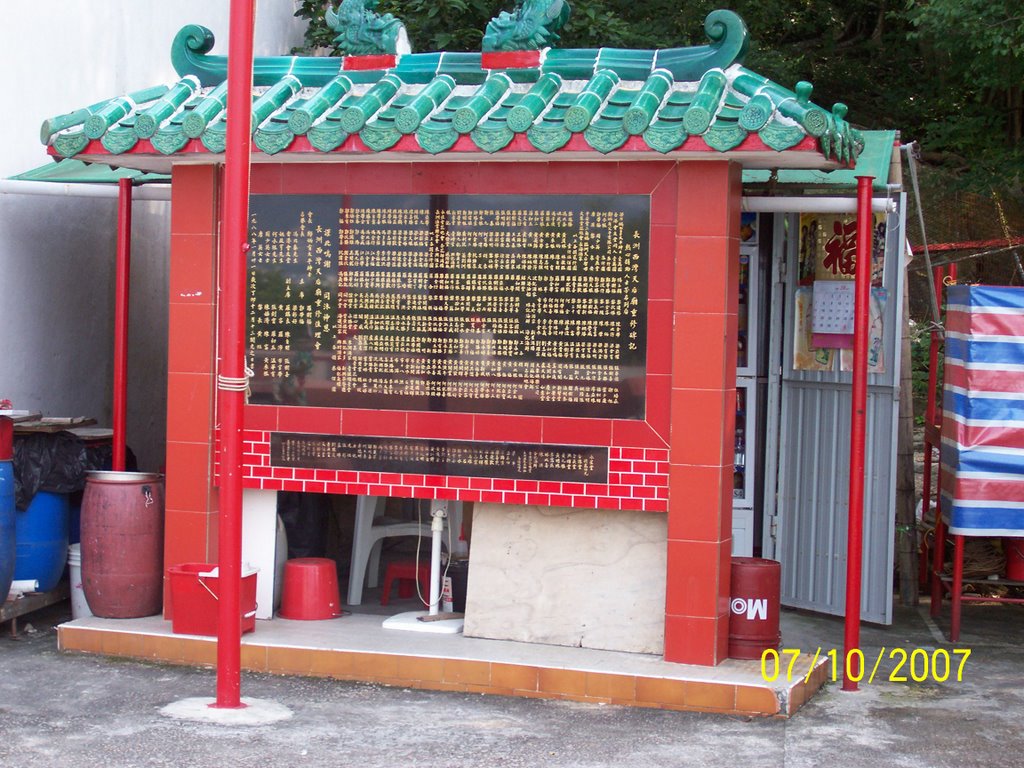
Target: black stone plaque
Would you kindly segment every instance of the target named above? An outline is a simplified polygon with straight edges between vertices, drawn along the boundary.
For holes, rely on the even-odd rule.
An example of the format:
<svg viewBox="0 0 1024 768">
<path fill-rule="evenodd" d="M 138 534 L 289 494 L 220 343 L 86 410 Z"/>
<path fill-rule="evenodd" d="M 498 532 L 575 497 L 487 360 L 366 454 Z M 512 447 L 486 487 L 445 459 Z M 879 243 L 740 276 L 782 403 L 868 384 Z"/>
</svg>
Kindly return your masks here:
<svg viewBox="0 0 1024 768">
<path fill-rule="evenodd" d="M 404 195 L 400 196 L 256 195 L 250 201 L 248 296 L 248 365 L 254 370 L 251 403 L 642 419 L 645 413 L 646 294 L 649 234 L 649 197 L 640 195 Z"/>
<path fill-rule="evenodd" d="M 318 435 L 295 433 L 272 433 L 270 452 L 272 466 L 411 474 L 581 482 L 601 484 L 608 482 L 608 448 L 602 447 L 481 442 L 400 438 Z"/>
</svg>

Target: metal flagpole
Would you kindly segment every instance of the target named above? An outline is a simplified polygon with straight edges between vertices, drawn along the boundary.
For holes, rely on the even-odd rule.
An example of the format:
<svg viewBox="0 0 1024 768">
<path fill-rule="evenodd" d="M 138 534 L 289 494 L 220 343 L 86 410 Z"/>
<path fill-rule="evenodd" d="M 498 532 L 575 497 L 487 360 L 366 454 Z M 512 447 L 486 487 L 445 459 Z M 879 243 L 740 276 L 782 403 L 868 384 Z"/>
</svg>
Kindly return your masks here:
<svg viewBox="0 0 1024 768">
<path fill-rule="evenodd" d="M 240 696 L 241 612 L 240 607 L 241 575 L 241 470 L 244 394 L 247 384 L 244 361 L 245 306 L 244 291 L 247 262 L 247 228 L 250 162 L 253 49 L 255 0 L 231 0 L 224 186 L 224 222 L 220 252 L 219 343 L 218 407 L 220 428 L 219 584 L 216 702 L 212 706 L 219 708 L 243 708 Z"/>
<path fill-rule="evenodd" d="M 856 691 L 862 674 L 859 646 L 861 603 L 863 533 L 863 517 L 867 383 L 867 365 L 872 257 L 873 216 L 871 206 L 872 176 L 857 176 L 858 188 L 855 294 L 855 321 L 851 424 L 845 624 L 844 633 L 844 675 L 842 689 L 846 691 Z"/>
</svg>

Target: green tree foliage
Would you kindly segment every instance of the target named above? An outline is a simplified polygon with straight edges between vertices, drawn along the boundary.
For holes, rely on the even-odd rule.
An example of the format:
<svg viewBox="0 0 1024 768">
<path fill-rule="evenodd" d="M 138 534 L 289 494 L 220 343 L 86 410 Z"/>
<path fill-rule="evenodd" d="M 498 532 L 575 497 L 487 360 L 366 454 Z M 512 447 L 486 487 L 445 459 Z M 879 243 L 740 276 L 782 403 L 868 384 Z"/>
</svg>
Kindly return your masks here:
<svg viewBox="0 0 1024 768">
<path fill-rule="evenodd" d="M 1024 106 L 1021 89 L 1024 84 L 1024 7 L 1019 0 L 908 0 L 907 16 L 913 27 L 908 38 L 923 50 L 924 75 L 939 86 L 932 95 L 935 109 L 942 112 L 927 126 L 930 143 L 942 148 L 976 181 L 998 178 L 1019 193 L 1024 174 Z"/>
<path fill-rule="evenodd" d="M 1024 177 L 1021 86 L 1024 81 L 1024 7 L 1019 0 L 687 0 L 572 0 L 572 16 L 562 32 L 561 47 L 593 47 L 660 48 L 707 43 L 702 22 L 711 10 L 722 7 L 736 11 L 748 23 L 753 43 L 746 65 L 790 88 L 800 79 L 814 83 L 813 100 L 827 108 L 839 100 L 848 105 L 850 119 L 860 128 L 899 128 L 905 140 L 918 140 L 926 150 L 928 160 L 946 166 L 977 187 L 988 187 L 997 176 L 1001 185 L 1017 192 Z M 487 0 L 381 0 L 376 11 L 392 13 L 404 21 L 415 50 L 479 50 L 485 24 L 501 10 L 512 10 L 515 2 Z M 310 20 L 307 47 L 330 47 L 334 34 L 323 21 L 324 0 L 303 0 L 296 15 Z"/>
</svg>

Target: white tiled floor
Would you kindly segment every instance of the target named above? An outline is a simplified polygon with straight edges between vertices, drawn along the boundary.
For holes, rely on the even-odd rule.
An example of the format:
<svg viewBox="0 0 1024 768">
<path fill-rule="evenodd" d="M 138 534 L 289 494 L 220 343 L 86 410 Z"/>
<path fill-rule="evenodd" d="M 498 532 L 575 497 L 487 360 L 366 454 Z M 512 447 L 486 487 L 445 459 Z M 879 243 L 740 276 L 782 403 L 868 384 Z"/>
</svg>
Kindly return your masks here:
<svg viewBox="0 0 1024 768">
<path fill-rule="evenodd" d="M 410 609 L 396 604 L 383 615 L 356 613 L 331 620 L 317 621 L 292 621 L 279 618 L 257 622 L 255 632 L 243 635 L 243 644 L 280 647 L 335 650 L 529 665 L 541 667 L 703 682 L 713 682 L 785 689 L 785 684 L 769 685 L 762 678 L 760 661 L 727 660 L 716 667 L 693 666 L 665 662 L 660 656 L 466 637 L 462 635 L 440 635 L 387 630 L 381 626 L 384 616 Z M 66 626 L 151 635 L 172 635 L 170 622 L 155 616 L 139 619 L 100 619 L 92 617 L 75 620 Z"/>
</svg>

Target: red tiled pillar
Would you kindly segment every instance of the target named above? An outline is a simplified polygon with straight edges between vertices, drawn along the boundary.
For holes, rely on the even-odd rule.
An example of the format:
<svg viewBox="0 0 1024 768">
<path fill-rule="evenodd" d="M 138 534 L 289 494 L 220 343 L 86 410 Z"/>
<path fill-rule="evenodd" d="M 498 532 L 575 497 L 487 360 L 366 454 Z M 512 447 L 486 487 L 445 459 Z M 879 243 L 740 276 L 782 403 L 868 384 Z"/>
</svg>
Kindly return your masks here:
<svg viewBox="0 0 1024 768">
<path fill-rule="evenodd" d="M 679 209 L 676 233 L 671 411 L 665 657 L 666 661 L 714 666 L 726 658 L 728 630 L 736 354 L 741 173 L 738 164 L 717 161 L 684 163 L 679 166 Z"/>
<path fill-rule="evenodd" d="M 168 362 L 168 395 L 166 481 L 165 567 L 184 562 L 210 562 L 216 554 L 217 497 L 212 482 L 216 347 L 217 168 L 213 166 L 177 166 L 173 170 L 172 189 Z"/>
</svg>

